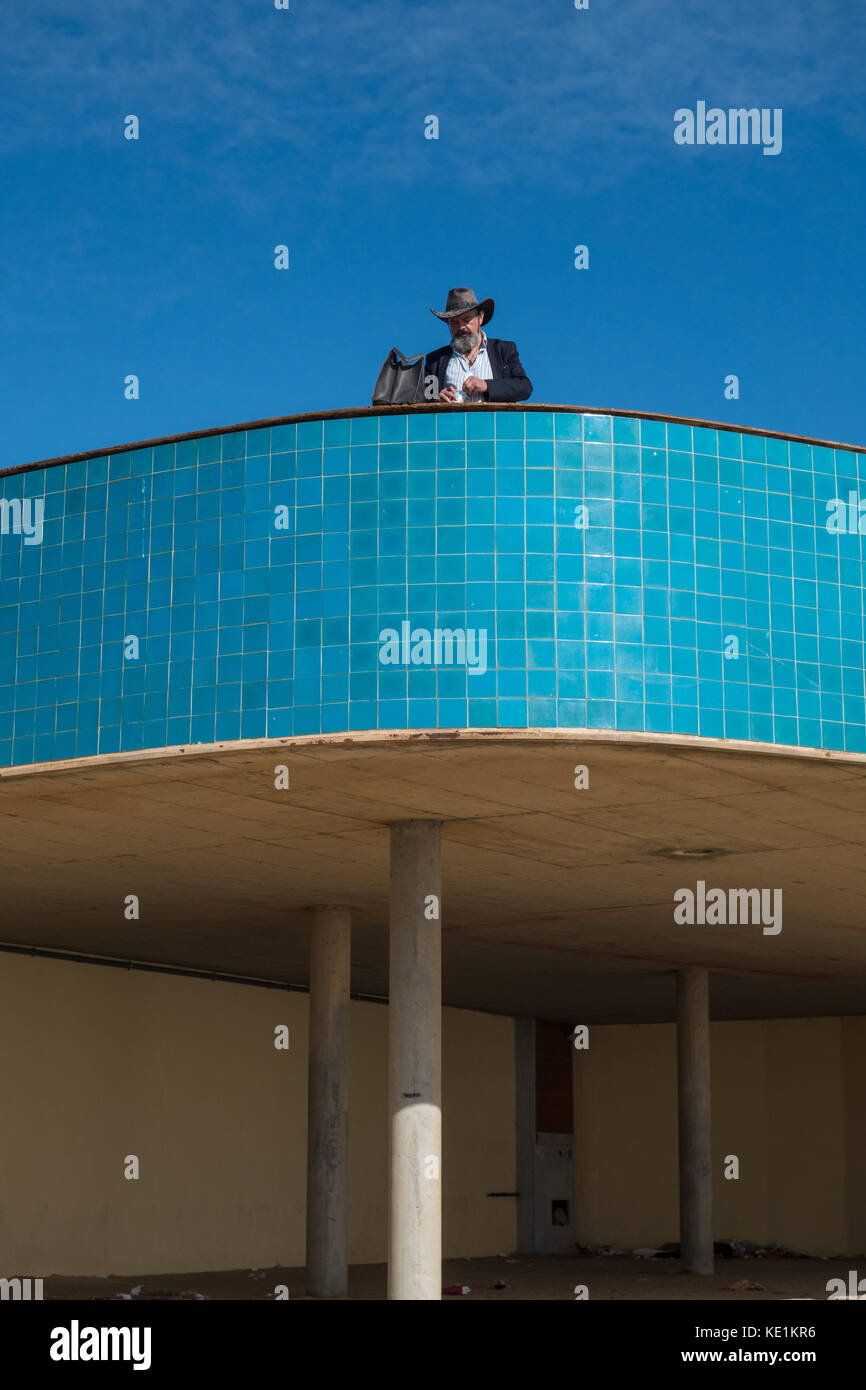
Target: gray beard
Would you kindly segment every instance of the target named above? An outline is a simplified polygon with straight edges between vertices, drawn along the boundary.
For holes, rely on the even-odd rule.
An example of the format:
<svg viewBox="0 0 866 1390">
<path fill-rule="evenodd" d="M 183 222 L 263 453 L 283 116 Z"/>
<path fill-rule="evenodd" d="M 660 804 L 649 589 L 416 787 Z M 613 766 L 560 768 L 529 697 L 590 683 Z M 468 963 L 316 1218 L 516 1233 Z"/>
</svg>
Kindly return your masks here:
<svg viewBox="0 0 866 1390">
<path fill-rule="evenodd" d="M 465 356 L 474 349 L 477 344 L 481 342 L 481 332 L 472 333 L 464 333 L 455 335 L 452 340 L 453 345 L 460 354 Z"/>
</svg>

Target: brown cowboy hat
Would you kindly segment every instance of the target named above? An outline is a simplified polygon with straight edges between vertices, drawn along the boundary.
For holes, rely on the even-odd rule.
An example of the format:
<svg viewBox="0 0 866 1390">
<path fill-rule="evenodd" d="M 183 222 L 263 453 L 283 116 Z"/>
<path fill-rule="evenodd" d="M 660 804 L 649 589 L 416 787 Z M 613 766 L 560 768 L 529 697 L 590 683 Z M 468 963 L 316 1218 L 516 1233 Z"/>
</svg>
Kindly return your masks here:
<svg viewBox="0 0 866 1390">
<path fill-rule="evenodd" d="M 446 321 L 474 310 L 483 312 L 485 325 L 491 321 L 494 313 L 494 299 L 488 297 L 479 303 L 476 299 L 474 291 L 468 287 L 457 287 L 449 290 L 447 297 L 445 312 L 440 312 L 431 308 L 430 312 L 440 319 Z"/>
</svg>

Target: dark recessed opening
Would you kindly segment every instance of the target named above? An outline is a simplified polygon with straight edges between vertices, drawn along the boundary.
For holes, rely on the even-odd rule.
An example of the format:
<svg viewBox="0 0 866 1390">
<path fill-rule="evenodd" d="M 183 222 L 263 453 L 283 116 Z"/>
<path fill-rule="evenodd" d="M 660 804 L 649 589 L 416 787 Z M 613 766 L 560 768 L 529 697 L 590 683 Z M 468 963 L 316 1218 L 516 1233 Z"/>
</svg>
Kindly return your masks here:
<svg viewBox="0 0 866 1390">
<path fill-rule="evenodd" d="M 569 1225 L 569 1204 L 567 1200 L 552 1200 L 552 1224 L 556 1226 L 565 1226 Z"/>
</svg>

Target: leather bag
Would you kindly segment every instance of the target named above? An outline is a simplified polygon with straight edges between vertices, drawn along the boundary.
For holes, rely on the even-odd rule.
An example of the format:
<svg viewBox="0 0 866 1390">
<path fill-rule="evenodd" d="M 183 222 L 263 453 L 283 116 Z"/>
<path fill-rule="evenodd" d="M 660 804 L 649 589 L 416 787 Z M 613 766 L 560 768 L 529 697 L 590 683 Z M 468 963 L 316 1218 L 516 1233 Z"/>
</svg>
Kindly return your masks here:
<svg viewBox="0 0 866 1390">
<path fill-rule="evenodd" d="M 382 366 L 373 392 L 372 404 L 405 404 L 424 400 L 424 353 L 409 359 L 396 347 L 391 350 Z"/>
</svg>

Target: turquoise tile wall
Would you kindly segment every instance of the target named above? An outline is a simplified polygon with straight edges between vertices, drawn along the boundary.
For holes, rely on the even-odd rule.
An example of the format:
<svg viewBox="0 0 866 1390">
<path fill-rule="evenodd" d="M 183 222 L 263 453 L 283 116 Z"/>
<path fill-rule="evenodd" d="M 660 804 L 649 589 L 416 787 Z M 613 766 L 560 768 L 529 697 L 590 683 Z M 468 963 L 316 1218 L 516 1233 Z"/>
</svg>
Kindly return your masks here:
<svg viewBox="0 0 866 1390">
<path fill-rule="evenodd" d="M 863 559 L 857 504 L 866 493 L 866 454 L 686 425 L 590 414 L 469 409 L 293 423 L 128 451 L 0 478 L 0 766 L 214 741 L 354 730 L 459 727 L 580 727 L 702 735 L 865 752 Z M 833 498 L 844 501 L 843 530 L 827 529 Z M 33 522 L 44 498 L 41 542 Z"/>
</svg>

